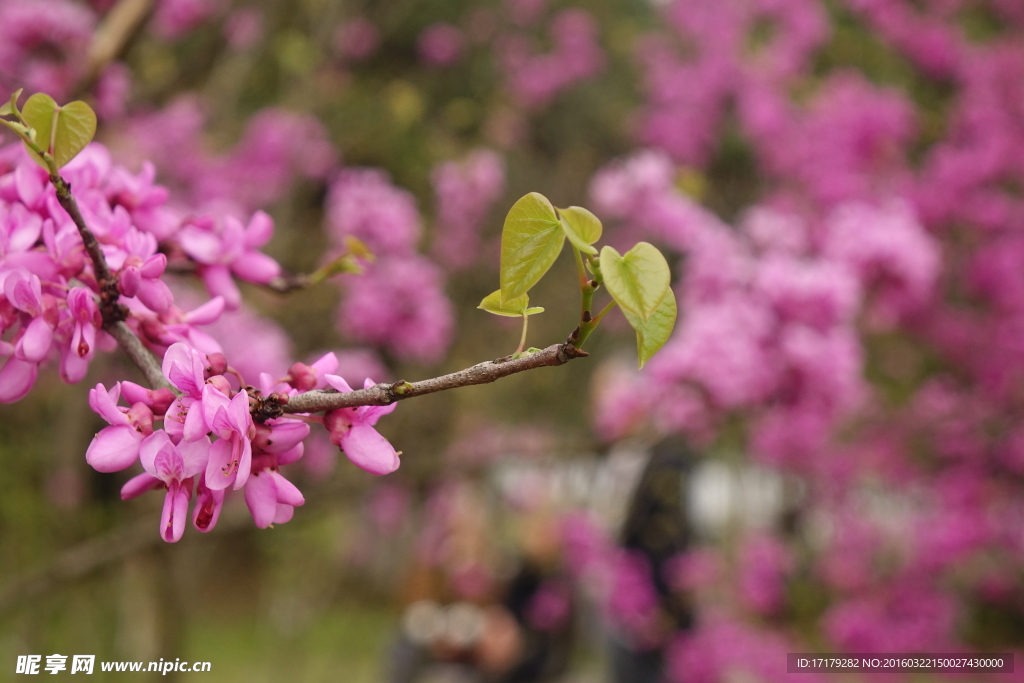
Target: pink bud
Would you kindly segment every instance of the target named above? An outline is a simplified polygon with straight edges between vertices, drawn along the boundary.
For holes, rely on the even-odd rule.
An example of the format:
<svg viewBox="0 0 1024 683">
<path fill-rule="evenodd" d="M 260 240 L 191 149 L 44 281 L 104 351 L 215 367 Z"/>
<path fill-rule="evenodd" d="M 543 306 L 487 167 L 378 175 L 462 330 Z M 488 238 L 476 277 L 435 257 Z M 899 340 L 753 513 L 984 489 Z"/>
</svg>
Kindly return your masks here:
<svg viewBox="0 0 1024 683">
<path fill-rule="evenodd" d="M 152 426 L 154 418 L 153 411 L 144 403 L 140 402 L 132 405 L 127 414 L 129 420 L 142 434 L 147 435 L 151 434 L 153 430 Z"/>
<path fill-rule="evenodd" d="M 142 280 L 142 275 L 138 267 L 130 266 L 123 269 L 118 280 L 118 290 L 125 296 L 130 297 L 134 297 L 137 293 Z"/>
<path fill-rule="evenodd" d="M 341 438 L 352 428 L 352 413 L 351 409 L 339 409 L 326 412 L 323 418 L 323 424 L 330 434 L 330 442 L 336 446 L 341 446 Z"/>
<path fill-rule="evenodd" d="M 221 393 L 226 396 L 230 396 L 231 392 L 230 384 L 226 377 L 218 374 L 211 377 L 206 381 Z"/>
<path fill-rule="evenodd" d="M 206 369 L 206 373 L 209 378 L 215 375 L 222 375 L 227 369 L 227 362 L 223 353 L 216 353 L 208 354 L 207 357 L 208 365 Z"/>
<path fill-rule="evenodd" d="M 155 416 L 164 415 L 169 407 L 176 398 L 175 394 L 169 389 L 165 388 L 161 388 L 152 392 L 150 402 L 151 408 Z"/>
<path fill-rule="evenodd" d="M 318 382 L 316 372 L 316 370 L 312 367 L 300 362 L 295 362 L 289 370 L 290 384 L 300 391 L 309 391 L 315 388 Z"/>
</svg>

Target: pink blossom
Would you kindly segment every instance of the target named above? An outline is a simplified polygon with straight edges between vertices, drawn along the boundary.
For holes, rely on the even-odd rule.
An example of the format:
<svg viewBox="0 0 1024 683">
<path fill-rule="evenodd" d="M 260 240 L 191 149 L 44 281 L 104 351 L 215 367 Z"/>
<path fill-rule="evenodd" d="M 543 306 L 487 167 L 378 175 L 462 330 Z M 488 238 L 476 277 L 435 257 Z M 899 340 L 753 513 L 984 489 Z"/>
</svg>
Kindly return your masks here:
<svg viewBox="0 0 1024 683">
<path fill-rule="evenodd" d="M 508 86 L 514 96 L 528 106 L 543 106 L 560 92 L 576 82 L 592 77 L 604 67 L 605 55 L 598 41 L 598 24 L 588 12 L 579 8 L 570 8 L 562 11 L 552 19 L 550 33 L 555 46 L 550 53 L 536 54 L 530 42 L 519 36 L 512 36 L 498 45 L 498 56 L 506 74 Z"/>
<path fill-rule="evenodd" d="M 96 85 L 96 111 L 98 116 L 105 120 L 118 119 L 124 116 L 131 89 L 131 71 L 124 63 L 114 62 L 106 67 L 102 72 Z"/>
<path fill-rule="evenodd" d="M 381 258 L 362 276 L 349 279 L 339 313 L 339 330 L 357 341 L 384 346 L 401 358 L 426 363 L 438 362 L 452 340 L 454 320 L 452 305 L 443 292 L 441 271 L 421 256 Z"/>
<path fill-rule="evenodd" d="M 922 305 L 930 295 L 941 265 L 938 246 L 919 223 L 911 208 L 900 202 L 894 202 L 877 208 L 867 204 L 848 204 L 840 206 L 831 216 L 826 226 L 823 250 L 826 254 L 854 269 L 867 286 L 874 290 L 874 307 L 880 317 L 889 321 Z"/>
<path fill-rule="evenodd" d="M 340 448 L 351 461 L 359 467 L 374 474 L 383 475 L 395 471 L 400 465 L 399 455 L 387 440 L 373 428 L 379 418 L 394 411 L 398 404 L 393 404 L 386 406 L 364 406 L 356 408 L 344 408 L 327 412 L 324 417 L 324 423 L 330 434 L 331 442 Z M 329 384 L 337 390 L 343 392 L 353 391 L 341 376 L 329 374 L 325 376 Z M 363 385 L 367 388 L 373 386 L 374 382 L 368 377 Z"/>
<path fill-rule="evenodd" d="M 46 92 L 61 101 L 68 96 L 80 76 L 95 23 L 95 14 L 81 4 L 59 0 L 31 1 L 17 0 L 4 3 L 0 10 L 0 87 L 4 101 L 9 98 L 9 93 L 22 86 L 30 92 Z"/>
<path fill-rule="evenodd" d="M 37 378 L 38 364 L 9 356 L 0 372 L 0 403 L 13 403 L 19 401 L 27 395 L 32 388 Z"/>
<path fill-rule="evenodd" d="M 259 210 L 251 218 L 247 226 L 230 214 L 219 224 L 210 219 L 197 219 L 182 228 L 178 236 L 184 251 L 200 265 L 200 274 L 212 296 L 223 296 L 229 310 L 236 310 L 241 304 L 241 295 L 232 279 L 232 275 L 251 282 L 266 284 L 280 274 L 280 266 L 273 259 L 256 250 L 269 241 L 273 233 L 273 220 L 266 214 Z"/>
<path fill-rule="evenodd" d="M 480 150 L 470 154 L 461 162 L 446 162 L 435 167 L 431 174 L 436 200 L 436 221 L 432 252 L 436 259 L 446 265 L 456 268 L 466 268 L 477 258 L 480 246 L 479 232 L 489 211 L 502 192 L 505 181 L 503 163 L 499 155 L 487 150 Z"/>
<path fill-rule="evenodd" d="M 292 518 L 295 507 L 303 505 L 305 500 L 297 487 L 282 476 L 276 466 L 259 467 L 260 463 L 257 459 L 245 489 L 245 501 L 258 528 L 266 528 L 274 524 L 284 524 Z"/>
<path fill-rule="evenodd" d="M 120 384 L 115 384 L 108 392 L 102 384 L 97 384 L 89 393 L 89 404 L 91 409 L 111 425 L 103 429 L 95 436 L 86 452 L 86 460 L 96 470 L 102 472 L 113 472 L 125 469 L 133 464 L 139 456 L 141 442 L 152 432 L 153 413 L 151 409 L 143 403 L 136 403 L 129 409 L 116 406 L 121 394 Z"/>
<path fill-rule="evenodd" d="M 252 440 L 255 435 L 255 427 L 249 411 L 249 400 L 245 391 L 239 391 L 231 400 L 214 386 L 207 384 L 203 389 L 201 402 L 203 418 L 210 431 L 218 437 L 211 447 L 209 461 L 206 470 L 206 485 L 213 490 L 222 490 L 232 485 L 235 491 L 244 486 L 250 474 L 252 454 Z"/>
<path fill-rule="evenodd" d="M 257 45 L 264 35 L 264 29 L 263 14 L 257 9 L 247 8 L 233 11 L 225 20 L 224 33 L 229 45 L 236 51 L 242 51 L 250 49 Z"/>
<path fill-rule="evenodd" d="M 377 49 L 380 43 L 379 31 L 373 23 L 364 18 L 356 18 L 340 25 L 335 32 L 333 42 L 333 47 L 338 54 L 347 59 L 354 60 L 362 60 L 371 56 Z"/>
<path fill-rule="evenodd" d="M 182 537 L 188 514 L 188 503 L 192 496 L 193 478 L 205 469 L 211 446 L 207 437 L 193 442 L 184 442 L 176 446 L 164 431 L 159 430 L 147 437 L 140 446 L 140 458 L 146 473 L 138 476 L 128 482 L 122 490 L 122 498 L 127 499 L 162 486 L 167 489 L 160 524 L 161 537 L 167 542 L 177 542 Z"/>
<path fill-rule="evenodd" d="M 69 345 L 62 349 L 61 375 L 65 382 L 76 383 L 84 378 L 89 363 L 95 354 L 97 334 L 102 324 L 99 309 L 90 290 L 82 286 L 69 289 L 67 298 L 68 308 L 74 326 Z"/>
<path fill-rule="evenodd" d="M 420 220 L 414 199 L 411 194 L 392 185 L 386 173 L 375 169 L 346 169 L 339 173 L 331 185 L 327 201 L 327 221 L 329 233 L 338 244 L 342 244 L 345 237 L 350 235 L 364 241 L 377 256 L 388 254 L 408 254 L 414 250 L 420 237 Z"/>
<path fill-rule="evenodd" d="M 163 0 L 158 7 L 154 17 L 154 28 L 157 35 L 166 40 L 173 40 L 178 39 L 209 19 L 218 9 L 219 0 Z"/>
<path fill-rule="evenodd" d="M 420 35 L 417 42 L 418 52 L 421 60 L 428 65 L 440 67 L 450 66 L 458 61 L 462 55 L 464 48 L 464 37 L 461 31 L 450 24 L 439 22 L 426 28 Z"/>
</svg>

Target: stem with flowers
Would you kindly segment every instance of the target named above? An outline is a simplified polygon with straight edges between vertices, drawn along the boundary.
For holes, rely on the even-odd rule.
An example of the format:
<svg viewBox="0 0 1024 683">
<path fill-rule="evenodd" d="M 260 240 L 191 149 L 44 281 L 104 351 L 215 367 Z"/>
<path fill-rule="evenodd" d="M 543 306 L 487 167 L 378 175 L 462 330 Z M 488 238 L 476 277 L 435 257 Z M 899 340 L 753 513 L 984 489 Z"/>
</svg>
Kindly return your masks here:
<svg viewBox="0 0 1024 683">
<path fill-rule="evenodd" d="M 331 440 L 354 464 L 374 474 L 388 474 L 400 466 L 400 453 L 375 429 L 376 421 L 393 411 L 398 401 L 446 390 L 487 383 L 527 370 L 558 366 L 588 354 L 580 348 L 611 308 L 618 305 L 636 330 L 641 366 L 667 339 L 676 317 L 666 260 L 657 249 L 643 241 L 622 255 L 606 245 L 599 253 L 594 245 L 603 232 L 599 219 L 581 206 L 556 210 L 543 195 L 529 193 L 510 209 L 502 234 L 500 288 L 482 300 L 480 308 L 494 314 L 523 318 L 522 335 L 516 353 L 435 378 L 378 384 L 369 379 L 355 390 L 337 373 L 338 359 L 330 352 L 312 364 L 294 363 L 284 378 L 244 377 L 196 326 L 213 322 L 226 310 L 240 306 L 240 293 L 232 281 L 237 277 L 282 293 L 315 285 L 340 273 L 358 274 L 373 255 L 364 243 L 350 237 L 342 253 L 310 275 L 284 276 L 277 262 L 258 251 L 272 236 L 273 220 L 259 211 L 245 224 L 229 215 L 220 227 L 210 218 L 198 218 L 158 237 L 138 228 L 120 204 L 107 210 L 122 220 L 89 224 L 96 207 L 83 212 L 62 169 L 89 145 L 96 128 L 96 116 L 84 101 L 60 105 L 46 94 L 34 94 L 19 108 L 19 91 L 0 110 L 0 123 L 18 134 L 30 159 L 45 169 L 57 208 L 46 205 L 47 218 L 55 227 L 33 246 L 27 267 L 0 270 L 0 290 L 16 317 L 2 323 L 15 332 L 1 349 L 14 353 L 0 371 L 0 401 L 17 401 L 32 388 L 38 368 L 55 344 L 62 354 L 62 377 L 70 383 L 83 379 L 101 333 L 109 334 L 145 377 L 148 388 L 123 380 L 109 389 L 98 383 L 89 393 L 89 406 L 109 423 L 91 442 L 85 459 L 100 472 L 116 472 L 140 463 L 145 471 L 126 482 L 120 495 L 126 500 L 151 490 L 166 491 L 159 535 L 169 543 L 181 539 L 191 504 L 193 526 L 204 533 L 215 527 L 228 491 L 241 491 L 258 528 L 288 521 L 305 497 L 280 471 L 302 457 L 312 424 L 323 424 Z M 552 266 L 567 239 L 575 252 L 582 298 L 580 322 L 564 343 L 525 350 L 529 317 L 545 310 L 529 306 L 529 291 Z M 175 307 L 173 293 L 162 278 L 168 268 L 168 252 L 179 260 L 173 272 L 190 271 L 203 279 L 214 298 L 189 313 Z M 603 285 L 612 298 L 597 317 L 591 313 L 595 293 Z"/>
</svg>

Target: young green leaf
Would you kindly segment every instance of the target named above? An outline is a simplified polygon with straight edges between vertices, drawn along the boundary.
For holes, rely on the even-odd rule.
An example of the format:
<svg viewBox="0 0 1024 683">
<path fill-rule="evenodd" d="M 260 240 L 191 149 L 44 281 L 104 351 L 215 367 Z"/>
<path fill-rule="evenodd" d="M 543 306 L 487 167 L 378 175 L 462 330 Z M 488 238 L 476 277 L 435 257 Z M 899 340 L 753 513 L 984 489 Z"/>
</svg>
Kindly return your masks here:
<svg viewBox="0 0 1024 683">
<path fill-rule="evenodd" d="M 544 196 L 537 193 L 529 193 L 516 202 L 507 215 L 502 232 L 500 266 L 500 296 L 503 301 L 516 299 L 529 291 L 553 265 L 564 245 L 565 235 L 553 206 Z"/>
<path fill-rule="evenodd" d="M 670 288 L 653 314 L 645 322 L 637 315 L 623 309 L 626 318 L 636 332 L 637 340 L 639 368 L 643 368 L 646 362 L 660 350 L 671 336 L 677 316 L 677 306 L 674 294 Z"/>
<path fill-rule="evenodd" d="M 486 297 L 482 300 L 478 308 L 499 316 L 512 317 L 519 317 L 525 315 L 531 315 L 545 311 L 542 307 L 529 307 L 529 296 L 525 294 L 514 299 L 503 301 L 501 299 L 501 291 L 497 290 Z"/>
<path fill-rule="evenodd" d="M 622 256 L 613 248 L 607 245 L 601 250 L 600 265 L 604 283 L 610 294 L 623 309 L 637 316 L 646 322 L 657 308 L 669 289 L 670 281 L 670 271 L 666 260 L 657 248 L 647 242 L 640 242 Z"/>
<path fill-rule="evenodd" d="M 0 106 L 0 116 L 4 116 L 17 115 L 18 113 L 17 102 L 24 89 L 17 89 L 10 97 L 9 101 Z"/>
<path fill-rule="evenodd" d="M 15 121 L 11 121 L 0 119 L 0 124 L 12 130 L 18 134 L 28 136 L 31 131 L 32 130 L 22 124 Z"/>
<path fill-rule="evenodd" d="M 62 167 L 72 160 L 93 138 L 96 128 L 96 116 L 89 105 L 81 101 L 75 101 L 61 107 L 48 95 L 38 92 L 29 98 L 22 109 L 22 116 L 26 123 L 36 131 L 35 143 L 52 154 L 57 167 Z M 43 160 L 30 150 L 30 154 L 42 165 Z"/>
<path fill-rule="evenodd" d="M 562 228 L 571 243 L 582 252 L 596 256 L 598 252 L 592 245 L 600 239 L 603 230 L 600 220 L 590 211 L 582 207 L 573 206 L 566 209 L 559 209 Z"/>
</svg>

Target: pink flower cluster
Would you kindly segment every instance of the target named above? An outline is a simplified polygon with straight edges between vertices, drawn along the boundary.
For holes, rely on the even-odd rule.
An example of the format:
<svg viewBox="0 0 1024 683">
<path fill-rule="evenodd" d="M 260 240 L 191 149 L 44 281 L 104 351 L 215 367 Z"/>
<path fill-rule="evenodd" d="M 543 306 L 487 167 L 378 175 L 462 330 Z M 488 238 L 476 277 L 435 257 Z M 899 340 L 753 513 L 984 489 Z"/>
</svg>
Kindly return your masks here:
<svg viewBox="0 0 1024 683">
<path fill-rule="evenodd" d="M 140 462 L 145 471 L 127 483 L 121 494 L 127 499 L 153 489 L 167 489 L 160 535 L 169 542 L 182 538 L 189 503 L 194 494 L 193 524 L 204 532 L 215 526 L 227 489 L 245 490 L 245 499 L 259 528 L 287 521 L 303 499 L 297 488 L 281 476 L 279 467 L 299 460 L 310 427 L 300 416 L 254 422 L 249 406 L 259 395 L 285 397 L 329 385 L 341 391 L 352 391 L 336 372 L 340 364 L 332 353 L 309 366 L 295 362 L 281 380 L 266 371 L 281 351 L 239 358 L 259 389 L 245 388 L 244 375 L 228 365 L 223 346 L 201 327 L 217 323 L 226 310 L 238 309 L 241 302 L 235 278 L 266 284 L 281 272 L 277 262 L 259 250 L 272 236 L 274 225 L 269 216 L 259 210 L 244 223 L 236 214 L 182 216 L 167 205 L 167 190 L 154 184 L 151 164 L 135 175 L 112 163 L 106 148 L 94 142 L 62 171 L 117 283 L 118 303 L 127 313 L 127 324 L 143 343 L 163 358 L 163 374 L 174 389 L 149 390 L 130 382 L 119 382 L 109 390 L 98 384 L 90 393 L 90 407 L 110 424 L 94 438 L 85 459 L 100 472 L 120 471 Z M 29 159 L 20 143 L 0 149 L 0 355 L 8 357 L 0 371 L 0 402 L 20 401 L 33 386 L 41 363 L 59 357 L 61 378 L 70 383 L 82 381 L 98 347 L 111 350 L 117 345 L 105 330 L 96 270 L 74 222 L 60 205 L 45 172 Z M 395 407 L 330 410 L 322 419 L 335 443 L 360 467 L 379 475 L 398 468 L 398 454 L 372 426 Z M 169 253 L 176 262 L 191 263 L 213 297 L 185 312 L 175 304 L 175 295 L 164 279 Z"/>
<path fill-rule="evenodd" d="M 638 112 L 640 141 L 653 148 L 607 167 L 594 178 L 590 191 L 600 214 L 681 253 L 680 324 L 665 349 L 637 376 L 615 367 L 598 388 L 597 429 L 618 439 L 652 417 L 662 431 L 684 433 L 707 445 L 740 423 L 747 452 L 791 471 L 804 485 L 800 555 L 781 536 L 739 546 L 743 567 L 723 581 L 740 604 L 701 606 L 696 633 L 680 639 L 674 657 L 678 680 L 714 680 L 751 675 L 773 680 L 761 663 L 775 657 L 760 631 L 743 623 L 747 612 L 786 625 L 787 573 L 802 562 L 829 599 L 817 627 L 834 651 L 961 649 L 976 603 L 1018 614 L 1021 593 L 1012 580 L 1024 556 L 1020 535 L 1021 383 L 1024 379 L 1024 278 L 1021 274 L 1024 168 L 1024 56 L 1020 7 L 1004 2 L 848 0 L 836 9 L 811 0 L 740 0 L 716 3 L 676 0 L 664 4 L 666 26 L 642 40 L 637 57 L 646 77 L 646 101 Z M 756 201 L 730 226 L 678 190 L 676 163 L 714 170 L 726 134 L 730 150 L 742 144 L 757 175 Z M 842 51 L 847 33 L 830 42 L 832 18 L 838 31 L 874 31 L 909 88 L 880 87 L 877 71 L 822 67 Z M 993 28 L 982 37 L 976 30 L 979 15 Z M 728 642 L 729 654 L 711 656 Z"/>
<path fill-rule="evenodd" d="M 328 232 L 341 247 L 348 236 L 355 237 L 367 244 L 377 257 L 363 275 L 347 279 L 345 294 L 339 311 L 338 324 L 340 330 L 358 341 L 388 348 L 400 358 L 426 363 L 437 362 L 449 346 L 453 333 L 454 317 L 451 304 L 444 293 L 442 272 L 436 265 L 415 251 L 421 235 L 420 215 L 411 193 L 393 186 L 385 172 L 374 169 L 344 169 L 330 186 L 327 207 Z"/>
<path fill-rule="evenodd" d="M 648 402 L 666 428 L 687 430 L 699 438 L 709 420 L 690 409 L 698 389 L 712 414 L 757 408 L 753 436 L 756 451 L 774 462 L 794 462 L 815 456 L 837 421 L 859 405 L 864 395 L 861 348 L 854 322 L 864 300 L 878 319 L 891 325 L 927 302 L 939 270 L 939 251 L 906 204 L 843 203 L 814 225 L 787 211 L 760 206 L 749 211 L 736 231 L 680 193 L 672 184 L 673 168 L 667 157 L 646 151 L 607 168 L 594 178 L 591 192 L 595 205 L 611 216 L 627 217 L 634 227 L 688 255 L 687 266 L 679 297 L 685 314 L 676 334 L 649 366 L 644 392 L 650 397 L 650 381 L 670 388 L 672 400 Z"/>
<path fill-rule="evenodd" d="M 166 490 L 160 529 L 162 538 L 169 543 L 179 541 L 184 531 L 189 503 L 195 495 L 192 517 L 194 528 L 205 533 L 216 526 L 228 490 L 242 491 L 257 528 L 289 522 L 296 507 L 305 504 L 301 492 L 280 473 L 280 467 L 300 460 L 310 428 L 301 416 L 287 416 L 255 424 L 250 413 L 250 403 L 255 397 L 245 390 L 233 391 L 221 356 L 207 356 L 179 341 L 170 347 L 163 357 L 163 373 L 179 393 L 164 389 L 152 391 L 129 382 L 120 382 L 108 391 L 101 383 L 90 391 L 90 407 L 110 424 L 96 435 L 86 454 L 87 462 L 100 472 L 118 472 L 140 462 L 145 471 L 125 483 L 121 493 L 126 500 L 151 490 Z M 398 454 L 373 427 L 379 417 L 392 411 L 394 407 L 344 409 L 327 412 L 324 421 L 334 443 L 342 448 L 357 465 L 376 474 L 387 474 L 398 467 Z M 329 353 L 311 366 L 295 364 L 286 381 L 275 382 L 269 374 L 260 376 L 261 393 L 290 395 L 331 385 L 342 391 L 352 391 L 341 377 L 331 374 L 337 367 L 337 359 Z M 117 405 L 122 396 L 132 405 L 127 408 Z M 163 428 L 154 428 L 154 422 L 163 420 Z"/>
<path fill-rule="evenodd" d="M 666 635 L 659 615 L 659 597 L 654 586 L 651 564 L 642 554 L 617 547 L 614 542 L 592 517 L 584 513 L 566 515 L 562 523 L 562 540 L 564 547 L 564 559 L 571 577 L 582 585 L 599 606 L 609 623 L 623 639 L 640 649 L 648 649 L 661 645 Z"/>
<path fill-rule="evenodd" d="M 715 615 L 696 633 L 680 633 L 669 649 L 667 667 L 669 680 L 681 683 L 717 683 L 724 680 L 756 680 L 773 683 L 791 680 L 793 675 L 786 673 L 786 653 L 804 651 L 789 638 L 773 629 L 760 628 L 726 615 Z M 810 683 L 819 683 L 829 677 L 810 673 L 800 673 L 800 680 L 806 680 Z"/>
<path fill-rule="evenodd" d="M 435 259 L 448 267 L 459 269 L 468 267 L 478 259 L 480 251 L 480 231 L 490 210 L 504 189 L 505 177 L 503 161 L 496 153 L 488 150 L 479 150 L 471 153 L 462 160 L 445 162 L 435 167 L 431 174 L 436 200 L 436 214 L 432 253 Z"/>
<path fill-rule="evenodd" d="M 176 200 L 191 208 L 200 207 L 203 213 L 247 212 L 266 207 L 285 196 L 296 178 L 323 179 L 336 166 L 337 156 L 322 124 L 310 116 L 275 108 L 264 108 L 249 120 L 238 143 L 227 154 L 213 154 L 202 138 L 207 116 L 198 98 L 183 94 L 159 111 L 135 115 L 119 133 L 118 149 L 131 150 L 132 156 L 125 161 L 136 164 L 152 162 L 174 187 Z"/>
<path fill-rule="evenodd" d="M 417 46 L 420 59 L 427 65 L 438 67 L 445 67 L 455 64 L 463 56 L 465 39 L 461 31 L 450 24 L 439 22 L 428 27 L 421 33 L 417 42 Z"/>
<path fill-rule="evenodd" d="M 11 0 L 0 5 L 0 98 L 6 102 L 14 90 L 22 87 L 31 92 L 40 91 L 49 93 L 57 99 L 62 99 L 71 93 L 72 88 L 81 77 L 86 55 L 96 22 L 95 14 L 86 6 L 69 0 Z"/>
<path fill-rule="evenodd" d="M 509 35 L 497 46 L 499 59 L 506 75 L 507 87 L 518 100 L 528 107 L 539 107 L 546 104 L 559 93 L 575 83 L 595 76 L 605 66 L 605 54 L 598 41 L 599 27 L 590 13 L 580 8 L 565 9 L 551 19 L 550 34 L 554 47 L 549 53 L 539 53 L 527 37 L 519 34 Z"/>
</svg>

